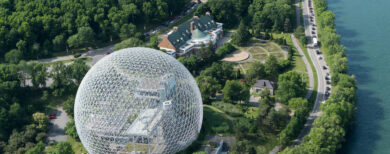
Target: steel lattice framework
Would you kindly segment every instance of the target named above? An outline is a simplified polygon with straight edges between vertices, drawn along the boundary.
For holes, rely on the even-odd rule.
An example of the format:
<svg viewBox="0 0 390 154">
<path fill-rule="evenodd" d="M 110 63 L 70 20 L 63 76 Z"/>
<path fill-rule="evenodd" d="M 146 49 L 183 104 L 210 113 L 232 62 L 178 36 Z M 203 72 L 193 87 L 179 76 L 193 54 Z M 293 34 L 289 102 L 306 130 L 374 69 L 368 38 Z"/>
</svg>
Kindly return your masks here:
<svg viewBox="0 0 390 154">
<path fill-rule="evenodd" d="M 95 64 L 86 75 L 81 83 L 77 92 L 74 110 L 76 129 L 83 144 L 89 153 L 174 153 L 184 149 L 190 145 L 197 137 L 201 129 L 203 114 L 202 102 L 200 93 L 197 85 L 192 76 L 182 64 L 172 57 L 166 54 L 156 50 L 147 48 L 128 48 L 113 53 L 105 57 Z"/>
</svg>

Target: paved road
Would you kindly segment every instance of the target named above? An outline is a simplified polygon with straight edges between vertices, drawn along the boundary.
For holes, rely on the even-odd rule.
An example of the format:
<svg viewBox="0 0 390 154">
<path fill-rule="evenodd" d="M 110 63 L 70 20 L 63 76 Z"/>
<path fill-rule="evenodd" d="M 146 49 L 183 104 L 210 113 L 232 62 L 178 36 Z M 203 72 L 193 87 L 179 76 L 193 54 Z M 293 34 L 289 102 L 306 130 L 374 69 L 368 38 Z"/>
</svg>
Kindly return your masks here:
<svg viewBox="0 0 390 154">
<path fill-rule="evenodd" d="M 297 139 L 294 141 L 293 146 L 296 145 L 300 144 L 304 136 L 305 136 L 309 133 L 313 123 L 316 118 L 321 115 L 320 107 L 321 103 L 325 101 L 326 99 L 325 94 L 326 90 L 326 86 L 330 87 L 330 85 L 327 85 L 325 79 L 326 73 L 330 73 L 328 69 L 325 70 L 321 67 L 325 66 L 329 68 L 324 59 L 320 60 L 319 59 L 319 55 L 316 54 L 316 50 L 320 50 L 319 49 L 318 47 L 314 47 L 313 42 L 311 41 L 313 37 L 318 37 L 317 34 L 317 27 L 312 24 L 309 20 L 311 14 L 309 10 L 308 3 L 309 0 L 303 0 L 302 2 L 302 6 L 304 22 L 305 33 L 306 35 L 309 39 L 310 44 L 307 45 L 308 52 L 311 59 L 317 72 L 318 82 L 317 96 L 315 102 L 314 106 L 308 118 L 304 128 L 301 132 Z M 314 24 L 315 22 L 315 17 L 313 17 Z M 315 31 L 315 34 L 312 34 L 312 31 Z M 315 27 L 315 30 L 312 30 L 313 27 Z M 313 9 L 314 9 L 313 4 L 312 5 Z"/>
<path fill-rule="evenodd" d="M 48 140 L 51 141 L 60 142 L 65 141 L 67 140 L 67 136 L 65 133 L 64 129 L 66 125 L 66 123 L 70 121 L 70 120 L 66 113 L 63 109 L 61 105 L 55 112 L 57 117 L 55 118 L 57 119 L 49 120 L 54 124 L 51 126 L 50 127 L 48 135 Z"/>
</svg>

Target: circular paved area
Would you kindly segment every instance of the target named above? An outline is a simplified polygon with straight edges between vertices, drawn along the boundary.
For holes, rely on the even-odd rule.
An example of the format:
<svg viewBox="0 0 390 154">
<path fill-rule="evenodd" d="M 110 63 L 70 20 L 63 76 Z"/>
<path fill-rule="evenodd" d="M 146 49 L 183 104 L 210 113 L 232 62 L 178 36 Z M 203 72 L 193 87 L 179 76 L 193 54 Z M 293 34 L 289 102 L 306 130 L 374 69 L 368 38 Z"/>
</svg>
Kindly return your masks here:
<svg viewBox="0 0 390 154">
<path fill-rule="evenodd" d="M 243 61 L 249 58 L 250 54 L 248 52 L 244 51 L 235 51 L 237 52 L 233 52 L 233 53 L 226 56 L 223 60 L 223 61 L 232 62 L 238 62 Z"/>
</svg>

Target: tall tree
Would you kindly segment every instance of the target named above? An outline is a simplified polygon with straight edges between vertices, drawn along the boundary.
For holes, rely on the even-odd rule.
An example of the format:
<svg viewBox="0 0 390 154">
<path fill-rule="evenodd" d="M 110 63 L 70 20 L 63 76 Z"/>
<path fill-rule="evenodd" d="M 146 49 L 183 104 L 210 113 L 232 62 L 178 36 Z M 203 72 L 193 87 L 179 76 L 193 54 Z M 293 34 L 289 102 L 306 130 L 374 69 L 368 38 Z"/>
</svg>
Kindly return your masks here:
<svg viewBox="0 0 390 154">
<path fill-rule="evenodd" d="M 250 95 L 249 90 L 244 84 L 236 80 L 227 80 L 225 86 L 222 91 L 224 96 L 223 97 L 223 101 L 233 103 L 233 102 L 242 101 L 246 104 L 249 100 Z"/>
<path fill-rule="evenodd" d="M 49 121 L 48 117 L 43 113 L 39 112 L 37 112 L 33 114 L 33 118 L 35 125 L 36 123 L 36 128 L 40 130 L 45 131 L 47 127 L 47 125 Z"/>
<path fill-rule="evenodd" d="M 278 62 L 275 56 L 274 55 L 270 55 L 269 58 L 268 56 L 264 65 L 264 70 L 267 76 L 267 78 L 272 79 L 270 80 L 276 81 L 279 74 L 279 67 Z"/>
<path fill-rule="evenodd" d="M 248 44 L 251 37 L 251 33 L 250 35 L 248 28 L 245 24 L 244 22 L 241 22 L 237 31 L 237 32 L 232 35 L 232 43 L 240 46 L 247 44 Z"/>
<path fill-rule="evenodd" d="M 276 97 L 283 103 L 287 104 L 290 99 L 297 97 L 304 97 L 306 93 L 306 84 L 303 80 L 303 78 L 299 73 L 292 71 L 290 71 L 286 73 L 280 75 L 278 81 L 278 88 L 276 91 Z"/>
<path fill-rule="evenodd" d="M 33 87 L 37 88 L 41 86 L 44 87 L 46 84 L 46 79 L 48 75 L 46 66 L 44 64 L 40 63 L 31 63 L 32 67 L 31 74 L 30 72 L 31 78 L 31 82 L 32 80 Z"/>
<path fill-rule="evenodd" d="M 197 77 L 196 80 L 200 89 L 201 95 L 202 95 L 202 99 L 205 104 L 207 104 L 211 103 L 211 97 L 215 97 L 217 91 L 221 90 L 221 86 L 218 82 L 218 80 L 213 77 L 209 76 L 205 76 L 201 75 Z"/>
</svg>

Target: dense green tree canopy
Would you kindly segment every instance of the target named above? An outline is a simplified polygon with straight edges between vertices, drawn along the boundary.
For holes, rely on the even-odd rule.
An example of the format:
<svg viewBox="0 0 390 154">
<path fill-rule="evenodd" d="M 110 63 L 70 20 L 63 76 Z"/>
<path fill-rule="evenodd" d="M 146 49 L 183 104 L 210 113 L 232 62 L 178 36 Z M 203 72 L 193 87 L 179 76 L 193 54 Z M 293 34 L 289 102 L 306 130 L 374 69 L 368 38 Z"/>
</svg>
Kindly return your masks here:
<svg viewBox="0 0 390 154">
<path fill-rule="evenodd" d="M 292 98 L 305 96 L 306 92 L 306 84 L 303 80 L 302 76 L 298 73 L 293 71 L 290 71 L 286 73 L 280 75 L 278 81 L 278 88 L 276 92 L 276 97 L 283 103 L 287 103 Z"/>
<path fill-rule="evenodd" d="M 210 102 L 211 97 L 215 97 L 217 91 L 218 91 L 222 89 L 220 84 L 219 84 L 217 79 L 211 76 L 207 76 L 201 75 L 196 78 L 196 80 L 198 85 L 202 96 L 203 103 L 208 104 L 212 102 Z"/>
<path fill-rule="evenodd" d="M 68 142 L 60 142 L 55 146 L 54 150 L 49 152 L 49 154 L 74 154 L 74 152 L 70 143 Z"/>
<path fill-rule="evenodd" d="M 248 44 L 251 37 L 251 33 L 250 35 L 248 28 L 245 24 L 244 22 L 241 22 L 237 31 L 237 32 L 232 35 L 232 43 L 240 46 L 247 44 Z"/>
<path fill-rule="evenodd" d="M 107 41 L 111 38 L 119 38 L 123 39 L 134 36 L 135 27 L 142 30 L 145 25 L 148 29 L 151 25 L 156 25 L 181 12 L 191 0 L 154 0 L 150 1 L 132 0 L 115 0 L 111 1 L 91 0 L 61 0 L 39 1 L 15 1 L 3 0 L 0 5 L 0 59 L 4 59 L 7 52 L 7 61 L 16 63 L 21 59 L 32 59 L 39 58 L 50 55 L 54 51 L 65 51 L 66 46 L 72 48 L 76 48 L 91 45 L 92 40 Z"/>
<path fill-rule="evenodd" d="M 137 38 L 130 38 L 128 39 L 127 39 L 115 45 L 114 48 L 115 51 L 122 49 L 123 49 L 131 47 L 135 47 L 144 46 L 144 42 L 141 40 Z"/>
<path fill-rule="evenodd" d="M 247 86 L 239 81 L 235 80 L 227 80 L 225 85 L 222 91 L 224 96 L 223 99 L 223 101 L 227 102 L 231 102 L 231 103 L 240 101 L 247 102 L 249 101 L 250 94 Z"/>
</svg>

